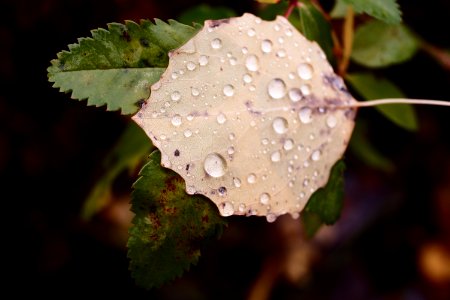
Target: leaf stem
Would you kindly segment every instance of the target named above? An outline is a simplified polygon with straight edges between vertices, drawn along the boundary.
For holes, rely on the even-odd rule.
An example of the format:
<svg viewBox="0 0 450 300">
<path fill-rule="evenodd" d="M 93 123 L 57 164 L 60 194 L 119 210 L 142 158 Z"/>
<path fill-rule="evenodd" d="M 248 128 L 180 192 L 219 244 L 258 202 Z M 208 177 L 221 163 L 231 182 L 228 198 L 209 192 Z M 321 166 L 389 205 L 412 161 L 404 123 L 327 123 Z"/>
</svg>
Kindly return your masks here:
<svg viewBox="0 0 450 300">
<path fill-rule="evenodd" d="M 437 100 L 415 99 L 392 98 L 388 98 L 390 99 L 380 99 L 368 101 L 362 101 L 346 106 L 344 104 L 344 107 L 368 107 L 381 105 L 398 104 L 404 104 L 423 105 L 446 106 L 450 107 L 450 103 L 449 101 Z"/>
<path fill-rule="evenodd" d="M 292 12 L 295 7 L 297 6 L 298 0 L 289 0 L 289 4 L 287 9 L 285 13 L 284 12 L 284 16 L 287 20 L 288 19 Z"/>
<path fill-rule="evenodd" d="M 343 27 L 343 31 L 342 35 L 343 43 L 342 59 L 339 65 L 339 75 L 344 76 L 346 72 L 349 65 L 350 57 L 352 49 L 354 34 L 354 12 L 351 6 L 348 7 Z"/>
</svg>

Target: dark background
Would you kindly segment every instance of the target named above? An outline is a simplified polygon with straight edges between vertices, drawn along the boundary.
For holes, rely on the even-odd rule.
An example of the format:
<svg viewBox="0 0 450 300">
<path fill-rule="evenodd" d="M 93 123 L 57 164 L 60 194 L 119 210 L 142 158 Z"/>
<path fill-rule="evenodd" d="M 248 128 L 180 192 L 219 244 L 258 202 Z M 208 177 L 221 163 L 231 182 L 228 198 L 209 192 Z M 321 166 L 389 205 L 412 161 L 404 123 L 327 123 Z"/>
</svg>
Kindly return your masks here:
<svg viewBox="0 0 450 300">
<path fill-rule="evenodd" d="M 88 36 L 91 29 L 105 26 L 108 22 L 157 17 L 164 20 L 177 17 L 179 13 L 200 1 L 100 0 L 35 0 L 2 0 L 0 6 L 0 165 L 2 189 L 2 249 L 7 252 L 2 256 L 3 285 L 18 295 L 28 293 L 37 296 L 115 296 L 124 295 L 163 299 L 243 299 L 256 290 L 254 283 L 280 266 L 292 244 L 307 261 L 305 272 L 293 279 L 280 275 L 268 295 L 274 299 L 450 299 L 450 108 L 417 106 L 420 125 L 418 133 L 410 133 L 395 126 L 371 109 L 362 110 L 357 118 L 368 122 L 368 139 L 396 164 L 396 171 L 388 174 L 370 168 L 347 152 L 346 199 L 343 217 L 336 225 L 323 232 L 313 241 L 303 241 L 297 235 L 289 236 L 291 222 L 283 217 L 272 226 L 257 218 L 230 218 L 230 223 L 222 238 L 206 247 L 198 265 L 180 279 L 159 289 L 148 292 L 136 287 L 129 274 L 126 253 L 126 230 L 129 219 L 127 200 L 122 199 L 89 222 L 82 222 L 79 217 L 81 205 L 89 190 L 101 174 L 99 164 L 112 146 L 129 119 L 114 112 L 105 112 L 103 108 L 88 107 L 51 87 L 46 72 L 50 60 L 79 37 Z M 450 72 L 423 52 L 419 52 L 411 62 L 379 71 L 401 87 L 410 98 L 450 99 Z M 450 49 L 450 2 L 446 0 L 424 1 L 399 1 L 403 9 L 405 22 L 427 41 L 443 49 Z M 255 2 L 248 1 L 208 1 L 208 3 L 229 5 L 239 14 L 255 9 Z M 132 181 L 124 178 L 121 188 L 129 194 Z"/>
</svg>

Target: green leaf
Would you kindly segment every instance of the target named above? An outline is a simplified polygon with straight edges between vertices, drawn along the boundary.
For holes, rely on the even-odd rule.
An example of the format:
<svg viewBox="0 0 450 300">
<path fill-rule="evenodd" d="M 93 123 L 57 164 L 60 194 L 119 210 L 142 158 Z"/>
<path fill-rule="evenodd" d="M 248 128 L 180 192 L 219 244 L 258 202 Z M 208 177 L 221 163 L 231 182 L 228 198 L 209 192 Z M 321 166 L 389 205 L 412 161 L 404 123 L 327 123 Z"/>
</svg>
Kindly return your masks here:
<svg viewBox="0 0 450 300">
<path fill-rule="evenodd" d="M 333 61 L 333 43 L 331 33 L 331 26 L 326 20 L 321 12 L 311 3 L 305 3 L 300 6 L 299 10 L 300 14 L 300 29 L 307 39 L 317 42 L 325 53 L 329 61 Z"/>
<path fill-rule="evenodd" d="M 335 19 L 344 18 L 345 18 L 348 8 L 348 4 L 344 1 L 346 0 L 336 0 L 335 4 L 330 13 L 330 16 Z"/>
<path fill-rule="evenodd" d="M 262 18 L 260 19 L 267 20 L 273 20 L 279 15 L 283 15 L 287 9 L 288 7 L 288 2 L 286 1 L 279 1 L 278 3 L 271 5 L 260 6 L 260 11 L 259 9 L 258 16 Z M 291 24 L 299 30 L 301 30 L 300 18 L 298 13 L 291 13 L 288 19 Z M 293 9 L 298 12 L 297 8 Z"/>
<path fill-rule="evenodd" d="M 361 13 L 365 13 L 386 23 L 393 24 L 397 24 L 402 21 L 400 8 L 396 0 L 342 0 L 346 3 L 353 6 L 356 12 Z"/>
<path fill-rule="evenodd" d="M 344 192 L 344 181 L 343 174 L 345 167 L 343 160 L 339 160 L 332 168 L 328 182 L 325 187 L 318 189 L 310 198 L 301 215 L 302 222 L 306 233 L 308 237 L 312 237 L 322 224 L 332 225 L 339 219 L 343 204 Z"/>
<path fill-rule="evenodd" d="M 185 181 L 175 173 L 160 166 L 161 152 L 155 151 L 150 155 L 150 160 L 143 168 L 140 173 L 141 177 L 136 181 L 132 195 L 132 210 L 135 214 L 128 243 L 128 255 L 131 260 L 130 269 L 138 285 L 147 288 L 156 287 L 179 276 L 193 264 L 197 262 L 200 255 L 200 249 L 208 239 L 217 238 L 222 231 L 225 222 L 211 201 L 201 196 L 189 196 L 185 191 Z"/>
<path fill-rule="evenodd" d="M 139 24 L 129 21 L 124 24 L 112 23 L 108 25 L 108 30 L 102 29 L 92 30 L 92 38 L 78 38 L 78 44 L 69 45 L 69 51 L 63 51 L 57 54 L 57 59 L 51 60 L 51 66 L 47 69 L 50 82 L 54 82 L 54 87 L 59 87 L 62 92 L 72 92 L 72 98 L 81 100 L 88 99 L 88 105 L 94 105 L 98 106 L 107 105 L 107 110 L 116 110 L 121 109 L 123 114 L 132 114 L 138 109 L 136 103 L 149 97 L 151 85 L 158 80 L 168 63 L 168 52 L 182 45 L 196 33 L 197 29 L 171 20 L 167 23 L 157 19 L 154 24 L 146 19 Z"/>
<path fill-rule="evenodd" d="M 229 8 L 224 6 L 220 6 L 212 7 L 206 4 L 201 4 L 199 5 L 184 11 L 179 17 L 178 20 L 185 24 L 201 23 L 202 25 L 205 20 L 215 20 L 233 17 L 237 15 L 233 10 Z"/>
<path fill-rule="evenodd" d="M 378 21 L 372 21 L 358 27 L 355 34 L 351 58 L 356 62 L 364 66 L 375 68 L 378 67 L 383 67 L 404 62 L 411 58 L 416 52 L 418 48 L 418 42 L 412 33 L 403 25 L 391 25 Z"/>
<path fill-rule="evenodd" d="M 103 167 L 105 172 L 92 189 L 84 203 L 82 210 L 82 218 L 88 220 L 108 204 L 112 196 L 112 186 L 116 178 L 123 172 L 127 170 L 134 171 L 138 166 L 150 152 L 153 147 L 142 129 L 133 122 L 131 122 L 119 138 L 115 145 L 103 162 Z"/>
<path fill-rule="evenodd" d="M 353 73 L 351 74 L 347 74 L 345 78 L 348 82 L 356 91 L 359 94 L 366 100 L 370 100 L 388 98 L 406 98 L 402 91 L 391 82 L 386 79 L 376 77 L 370 73 Z M 412 131 L 416 130 L 418 127 L 417 119 L 414 108 L 408 104 L 393 104 L 391 105 L 374 106 L 377 110 L 390 120 L 399 126 Z"/>
</svg>

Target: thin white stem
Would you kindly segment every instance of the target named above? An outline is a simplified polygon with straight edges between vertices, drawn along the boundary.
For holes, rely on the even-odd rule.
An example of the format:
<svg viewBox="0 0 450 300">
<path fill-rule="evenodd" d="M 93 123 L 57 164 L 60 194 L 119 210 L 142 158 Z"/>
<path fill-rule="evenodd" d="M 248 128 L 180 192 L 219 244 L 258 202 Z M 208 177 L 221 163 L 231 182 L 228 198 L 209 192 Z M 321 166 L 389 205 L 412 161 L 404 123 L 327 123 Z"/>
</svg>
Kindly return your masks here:
<svg viewBox="0 0 450 300">
<path fill-rule="evenodd" d="M 351 105 L 348 105 L 348 107 L 366 107 L 382 105 L 393 104 L 404 104 L 425 105 L 446 106 L 450 106 L 450 101 L 433 100 L 417 99 L 416 99 L 391 98 L 393 99 L 382 99 L 367 101 L 360 101 L 356 103 L 352 103 Z"/>
</svg>

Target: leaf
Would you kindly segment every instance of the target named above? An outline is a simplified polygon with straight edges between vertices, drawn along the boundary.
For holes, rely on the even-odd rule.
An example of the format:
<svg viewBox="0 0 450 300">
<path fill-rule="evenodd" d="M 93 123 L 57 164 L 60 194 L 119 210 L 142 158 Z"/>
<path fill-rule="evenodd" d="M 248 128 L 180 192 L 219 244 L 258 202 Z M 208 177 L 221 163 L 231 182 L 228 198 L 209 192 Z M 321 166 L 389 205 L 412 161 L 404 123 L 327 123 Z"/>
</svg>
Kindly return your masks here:
<svg viewBox="0 0 450 300">
<path fill-rule="evenodd" d="M 135 214 L 128 243 L 128 256 L 130 260 L 130 270 L 138 285 L 149 289 L 160 285 L 179 276 L 193 264 L 197 262 L 200 255 L 200 250 L 210 238 L 218 238 L 226 222 L 221 218 L 212 204 L 201 196 L 188 196 L 184 191 L 184 181 L 173 172 L 162 168 L 159 164 L 161 157 L 159 152 L 155 151 L 150 156 L 150 160 L 143 168 L 140 173 L 141 177 L 136 181 L 132 195 L 132 210 Z"/>
<path fill-rule="evenodd" d="M 378 78 L 370 73 L 355 73 L 351 74 L 347 74 L 346 79 L 351 86 L 366 100 L 370 100 L 388 98 L 405 98 L 405 96 L 400 89 L 391 82 L 383 78 Z M 414 108 L 408 104 L 391 104 L 393 105 L 376 106 L 375 108 L 386 117 L 397 125 L 405 129 L 413 131 L 418 129 L 418 123 Z"/>
<path fill-rule="evenodd" d="M 361 13 L 365 13 L 386 23 L 391 24 L 399 24 L 402 20 L 401 16 L 401 12 L 398 4 L 396 0 L 342 0 L 346 3 L 353 6 L 356 12 Z"/>
<path fill-rule="evenodd" d="M 335 18 L 333 19 L 345 18 L 348 8 L 348 4 L 344 1 L 346 0 L 336 0 L 335 4 L 330 13 L 330 17 Z"/>
<path fill-rule="evenodd" d="M 196 32 L 195 28 L 171 20 L 168 24 L 156 19 L 154 24 L 147 20 L 138 24 L 128 20 L 125 25 L 116 23 L 108 24 L 108 30 L 102 29 L 92 30 L 92 38 L 80 38 L 77 44 L 69 45 L 69 51 L 58 52 L 57 59 L 51 60 L 51 66 L 47 69 L 50 82 L 54 82 L 54 87 L 58 87 L 63 92 L 72 92 L 72 98 L 81 100 L 88 99 L 88 105 L 102 106 L 106 104 L 108 110 L 122 110 L 122 114 L 133 114 L 138 108 L 135 103 L 149 97 L 151 85 L 158 80 L 168 62 L 168 52 L 178 47 L 187 41 Z"/>
<path fill-rule="evenodd" d="M 343 206 L 344 192 L 344 179 L 343 175 L 345 168 L 344 161 L 338 160 L 331 170 L 330 178 L 326 186 L 316 191 L 311 197 L 302 213 L 301 217 L 307 236 L 312 237 L 322 224 L 330 225 L 335 223 L 339 218 Z"/>
<path fill-rule="evenodd" d="M 305 37 L 311 41 L 316 41 L 320 46 L 325 53 L 329 61 L 333 61 L 333 42 L 331 34 L 331 26 L 326 20 L 323 15 L 314 5 L 315 4 L 307 3 L 303 4 L 299 7 L 301 27 L 300 28 Z"/>
<path fill-rule="evenodd" d="M 404 25 L 390 25 L 377 21 L 372 21 L 358 27 L 355 34 L 351 58 L 356 62 L 364 66 L 373 68 L 384 67 L 404 62 L 410 59 L 416 52 L 418 48 L 418 43 L 416 39 Z"/>
<path fill-rule="evenodd" d="M 288 1 L 279 1 L 278 3 L 270 5 L 259 6 L 258 16 L 264 20 L 273 20 L 279 15 L 283 15 L 286 11 L 287 10 L 289 5 Z M 288 19 L 291 24 L 298 29 L 301 28 L 300 22 L 299 13 L 291 13 Z M 296 8 L 294 8 L 294 11 L 299 10 Z"/>
<path fill-rule="evenodd" d="M 354 125 L 355 109 L 349 108 L 355 101 L 345 89 L 342 79 L 336 76 L 319 46 L 308 41 L 283 17 L 279 16 L 275 21 L 266 22 L 248 13 L 241 17 L 217 21 L 207 21 L 203 30 L 185 45 L 175 51 L 161 80 L 153 86 L 150 99 L 133 118 L 145 131 L 162 154 L 162 164 L 180 174 L 186 182 L 188 193 L 205 195 L 215 203 L 223 216 L 238 215 L 255 215 L 264 216 L 272 223 L 278 215 L 289 213 L 297 217 L 313 192 L 326 184 L 331 167 L 343 155 Z"/>
<path fill-rule="evenodd" d="M 119 138 L 116 144 L 109 154 L 102 163 L 105 171 L 104 175 L 98 180 L 85 201 L 82 210 L 82 218 L 88 220 L 107 205 L 111 199 L 112 191 L 112 186 L 116 178 L 123 172 L 127 170 L 134 171 L 137 167 L 151 151 L 152 146 L 142 129 L 131 122 Z"/>
<path fill-rule="evenodd" d="M 267 4 L 275 4 L 280 2 L 282 0 L 254 0 L 260 3 Z"/>
<path fill-rule="evenodd" d="M 220 19 L 232 17 L 236 15 L 234 11 L 228 7 L 222 6 L 217 6 L 213 7 L 209 5 L 205 4 L 201 4 L 194 7 L 184 11 L 179 17 L 178 20 L 182 23 L 187 24 L 200 23 L 202 24 L 205 20 L 212 19 Z"/>
</svg>

